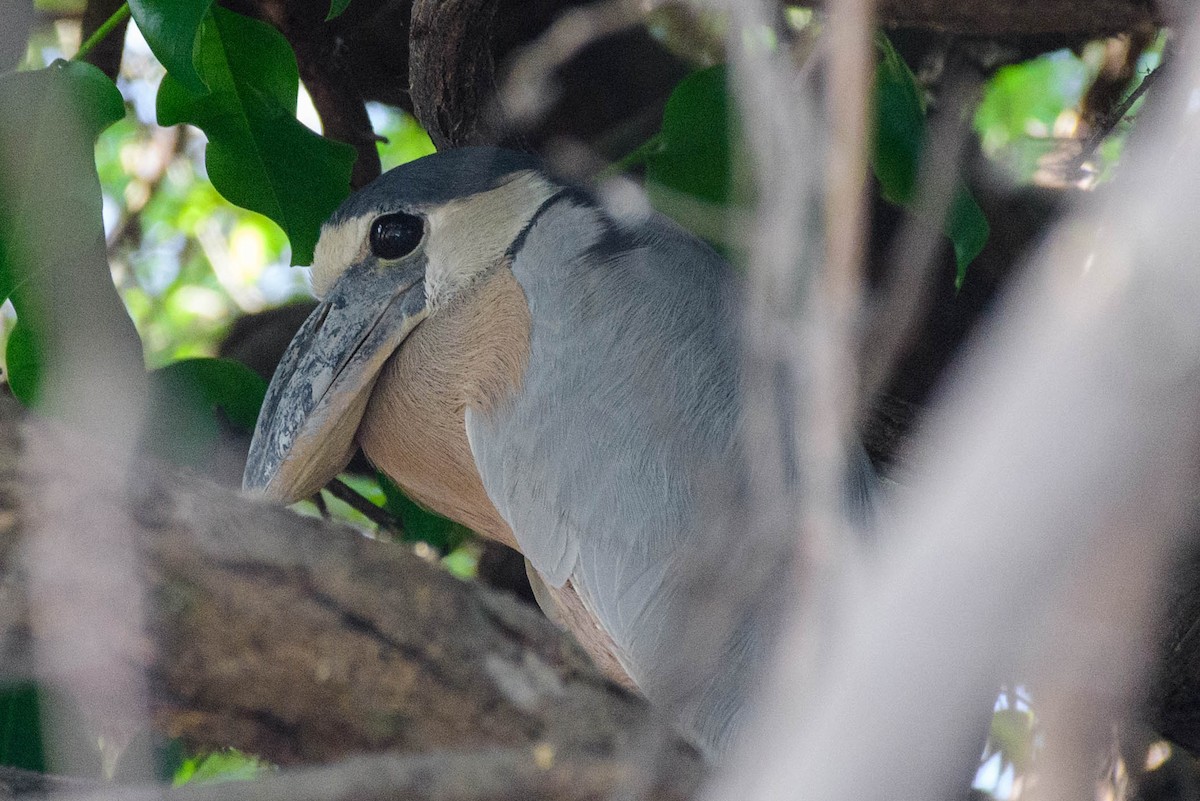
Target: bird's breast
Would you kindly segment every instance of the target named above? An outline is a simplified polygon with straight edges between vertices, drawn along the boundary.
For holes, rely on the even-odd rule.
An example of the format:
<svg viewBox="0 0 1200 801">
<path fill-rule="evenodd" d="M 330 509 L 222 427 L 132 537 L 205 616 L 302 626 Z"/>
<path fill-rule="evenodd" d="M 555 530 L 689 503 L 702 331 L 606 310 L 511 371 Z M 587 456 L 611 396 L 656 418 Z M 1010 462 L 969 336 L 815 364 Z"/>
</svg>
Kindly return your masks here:
<svg viewBox="0 0 1200 801">
<path fill-rule="evenodd" d="M 449 306 L 433 313 L 414 330 L 385 366 L 373 392 L 358 433 L 359 442 L 370 461 L 419 503 L 488 537 L 516 548 L 512 531 L 491 502 L 483 486 L 466 436 L 465 412 L 468 407 L 485 412 L 520 387 L 529 353 L 530 315 L 523 291 L 506 265 L 500 265 Z"/>
<path fill-rule="evenodd" d="M 413 332 L 384 368 L 370 399 L 358 433 L 359 442 L 370 460 L 421 505 L 519 551 L 512 529 L 492 503 L 485 490 L 466 435 L 465 414 L 467 407 L 486 413 L 511 393 L 520 391 L 530 350 L 531 316 L 522 287 L 507 267 L 501 267 L 486 277 L 454 305 L 431 314 Z M 619 663 L 612 639 L 585 608 L 571 583 L 558 588 L 546 586 L 537 598 L 549 616 L 572 633 L 606 674 L 628 688 L 635 686 Z"/>
</svg>

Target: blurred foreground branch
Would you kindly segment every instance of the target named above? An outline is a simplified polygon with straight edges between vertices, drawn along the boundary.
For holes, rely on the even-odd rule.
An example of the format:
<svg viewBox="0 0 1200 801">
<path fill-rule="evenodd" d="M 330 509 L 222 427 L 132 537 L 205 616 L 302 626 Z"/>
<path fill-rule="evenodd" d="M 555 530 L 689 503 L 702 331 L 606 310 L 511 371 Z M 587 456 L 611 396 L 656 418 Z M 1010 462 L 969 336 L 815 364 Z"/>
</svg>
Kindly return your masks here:
<svg viewBox="0 0 1200 801">
<path fill-rule="evenodd" d="M 574 754 L 560 755 L 547 745 L 533 748 L 488 749 L 464 752 L 444 751 L 426 754 L 401 756 L 386 754 L 352 758 L 327 767 L 295 769 L 267 775 L 258 781 L 186 786 L 169 790 L 151 786 L 111 788 L 58 779 L 42 783 L 27 775 L 10 784 L 29 787 L 31 792 L 52 792 L 51 798 L 76 801 L 257 801 L 267 799 L 287 799 L 293 801 L 380 801 L 399 798 L 408 801 L 499 801 L 503 799 L 562 801 L 596 801 L 612 797 L 614 787 L 627 780 L 630 765 L 602 757 Z M 689 764 L 676 763 L 676 767 L 692 776 L 692 780 L 654 787 L 645 798 L 678 801 L 688 798 L 696 777 Z M 4 798 L 4 774 L 0 770 L 0 798 Z"/>
<path fill-rule="evenodd" d="M 980 719 L 1001 683 L 1016 677 L 1032 686 L 1048 741 L 1038 771 L 1038 798 L 1085 798 L 1094 793 L 1096 767 L 1116 723 L 1133 714 L 1144 691 L 1161 613 L 1161 581 L 1195 520 L 1200 472 L 1200 329 L 1194 214 L 1200 195 L 1193 177 L 1200 168 L 1200 121 L 1190 100 L 1200 79 L 1200 60 L 1190 53 L 1141 124 L 1111 191 L 1094 195 L 1057 231 L 1033 261 L 1032 272 L 999 310 L 926 428 L 912 476 L 885 516 L 878 560 L 843 580 L 832 640 L 822 654 L 823 675 L 803 684 L 804 616 L 796 614 L 760 706 L 760 718 L 710 798 L 792 799 L 798 787 L 814 799 L 949 798 L 965 783 L 961 767 L 979 756 Z M 1174 661 L 1195 638 L 1188 630 L 1167 658 Z M 1200 16 L 1190 35 L 1200 35 Z"/>
</svg>

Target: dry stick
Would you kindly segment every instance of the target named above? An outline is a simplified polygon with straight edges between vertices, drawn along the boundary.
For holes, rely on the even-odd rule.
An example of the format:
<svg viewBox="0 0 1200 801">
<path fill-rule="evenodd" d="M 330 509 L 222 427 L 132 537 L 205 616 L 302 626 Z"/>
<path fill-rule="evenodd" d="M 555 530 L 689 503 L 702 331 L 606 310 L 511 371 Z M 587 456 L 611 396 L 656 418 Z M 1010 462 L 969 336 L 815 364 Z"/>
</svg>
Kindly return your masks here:
<svg viewBox="0 0 1200 801">
<path fill-rule="evenodd" d="M 1112 132 L 1134 105 L 1153 85 L 1161 73 L 1164 65 L 1160 64 L 1146 76 L 1136 88 L 1129 94 L 1127 98 L 1108 114 L 1104 118 L 1096 129 L 1083 144 L 1080 154 L 1076 157 L 1072 164 L 1072 173 L 1080 171 L 1087 160 L 1092 157 L 1101 144 Z"/>
<path fill-rule="evenodd" d="M 705 493 L 705 508 L 697 517 L 704 522 L 689 546 L 688 558 L 679 567 L 688 608 L 674 620 L 663 653 L 671 655 L 673 671 L 684 689 L 694 682 L 699 686 L 731 668 L 721 660 L 728 659 L 727 642 L 742 626 L 760 626 L 764 635 L 769 625 L 762 620 L 748 621 L 747 615 L 769 592 L 781 590 L 772 584 L 779 577 L 778 566 L 791 564 L 794 539 L 793 505 L 785 469 L 792 443 L 780 443 L 780 427 L 793 419 L 792 411 L 776 404 L 781 397 L 775 380 L 781 370 L 793 375 L 780 352 L 780 339 L 773 336 L 796 309 L 771 287 L 782 272 L 776 256 L 807 236 L 804 224 L 789 217 L 796 204 L 764 202 L 755 210 L 759 216 L 747 218 L 747 228 L 752 229 L 748 244 L 765 247 L 755 253 L 767 268 L 753 273 L 744 322 L 747 338 L 745 397 L 755 400 L 742 410 L 750 432 L 745 455 L 753 454 L 762 482 L 753 488 L 765 498 L 763 504 L 741 491 L 740 482 L 724 482 Z M 785 53 L 757 53 L 779 63 L 771 85 L 761 85 L 735 67 L 734 76 L 744 84 L 730 89 L 745 108 L 762 104 L 764 95 L 782 103 L 770 106 L 781 119 L 799 120 L 799 125 L 789 126 L 786 139 L 770 137 L 769 147 L 796 147 L 810 155 L 818 150 L 806 122 L 817 116 L 804 71 L 797 74 Z M 761 2 L 739 3 L 727 1 L 721 7 L 731 18 L 728 34 L 732 52 L 742 54 L 743 36 L 760 36 L 776 22 L 776 15 Z M 661 758 L 666 752 L 662 733 L 648 731 L 638 744 L 644 773 L 632 773 L 614 797 L 618 801 L 640 797 L 638 781 L 662 774 Z M 683 693 L 676 697 L 655 699 L 670 717 L 686 716 L 690 699 Z M 812 180 L 784 181 L 789 191 L 807 198 Z M 736 681 L 749 685 L 752 675 L 739 675 L 719 686 L 733 695 Z M 765 161 L 755 165 L 781 180 L 782 176 Z M 763 133 L 748 118 L 747 136 Z M 779 236 L 787 243 L 781 248 L 772 247 Z M 769 133 L 776 134 L 785 126 L 775 124 Z M 744 643 L 753 640 L 743 629 Z"/>
<path fill-rule="evenodd" d="M 111 746 L 120 747 L 146 726 L 146 688 L 143 676 L 131 666 L 131 656 L 144 646 L 144 598 L 128 510 L 112 498 L 111 487 L 136 492 L 136 447 L 142 436 L 148 391 L 140 341 L 114 288 L 105 254 L 100 209 L 100 186 L 93 172 L 79 176 L 85 189 L 67 194 L 60 188 L 44 196 L 54 202 L 53 215 L 26 215 L 27 236 L 14 253 L 21 261 L 44 345 L 48 347 L 39 393 L 39 411 L 73 424 L 81 433 L 69 447 L 37 435 L 26 440 L 21 459 L 31 515 L 20 556 L 26 573 L 34 653 L 40 685 L 57 688 L 78 706 L 78 716 Z M 69 735 L 70 715 L 64 703 L 46 704 L 46 747 L 51 764 L 67 771 L 86 770 L 88 756 Z M 19 154 L 30 174 L 56 174 L 73 152 L 63 143 L 91 141 L 90 129 L 80 108 L 71 108 L 72 119 L 65 119 L 56 146 Z M 123 754 L 133 775 L 150 770 L 149 747 L 129 746 Z M 30 187 L 15 184 L 0 187 L 0 193 L 27 194 Z M 75 242 L 71 230 L 86 231 L 91 247 Z"/>
<path fill-rule="evenodd" d="M 1169 401 L 1194 381 L 1196 356 L 1200 337 L 1177 306 L 1193 307 L 1200 292 L 1191 274 L 1197 253 L 1190 212 L 1200 200 L 1192 178 L 1200 167 L 1200 126 L 1191 103 L 1200 75 L 1200 13 L 1193 11 L 1181 54 L 1187 54 L 1175 67 L 1128 148 L 1089 259 L 1118 266 L 1107 277 L 1126 289 L 1123 311 L 1156 305 L 1153 321 L 1130 325 L 1125 348 L 1159 344 L 1152 357 L 1166 362 L 1155 371 L 1164 377 L 1165 388 L 1139 381 L 1136 390 L 1149 399 L 1137 412 L 1149 415 L 1158 405 L 1178 428 L 1178 442 L 1167 433 L 1151 459 L 1158 457 L 1157 469 L 1142 471 L 1139 483 L 1129 482 L 1127 503 L 1115 505 L 1114 513 L 1098 522 L 1106 534 L 1067 583 L 1061 608 L 1038 632 L 1041 660 L 1030 668 L 1047 742 L 1032 799 L 1079 798 L 1095 793 L 1098 758 L 1113 745 L 1113 723 L 1142 700 L 1150 677 L 1167 559 L 1179 553 L 1182 535 L 1194 532 L 1196 458 L 1195 388 L 1175 407 Z M 1112 117 L 1114 126 L 1163 70 L 1160 64 Z M 1140 329 L 1162 322 L 1164 330 L 1147 344 L 1141 339 Z M 1126 421 L 1129 428 L 1151 431 L 1154 421 Z M 1151 280 L 1130 280 L 1129 271 L 1150 273 Z"/>
<path fill-rule="evenodd" d="M 319 491 L 313 495 L 311 499 L 316 507 L 321 519 L 330 520 L 330 513 L 328 506 L 322 493 Z"/>
<path fill-rule="evenodd" d="M 498 97 L 504 116 L 519 129 L 529 128 L 551 107 L 557 96 L 555 72 L 592 43 L 640 22 L 646 9 L 628 0 L 606 0 L 588 6 L 567 10 L 536 40 L 518 54 Z M 604 796 L 611 801 L 635 801 L 653 797 L 652 788 L 670 768 L 664 764 L 671 736 L 664 719 L 678 718 L 681 704 L 662 697 L 657 705 L 664 711 L 663 719 L 649 719 L 640 727 L 619 755 L 628 765 Z M 671 633 L 678 648 L 668 649 L 677 654 L 677 664 L 688 666 L 680 671 L 679 686 L 687 685 L 686 677 L 692 677 L 704 668 L 694 667 L 704 662 L 718 646 L 710 641 L 701 646 L 702 654 L 695 654 L 696 643 L 687 621 L 680 621 Z M 705 548 L 698 547 L 683 569 L 695 570 Z M 708 633 L 722 629 L 714 622 Z M 712 588 L 718 585 L 708 580 L 703 586 Z M 696 655 L 693 660 L 680 655 L 685 653 Z"/>
<path fill-rule="evenodd" d="M 837 464 L 814 465 L 820 445 L 841 439 L 827 430 L 814 436 L 813 426 L 831 424 L 833 403 L 814 414 L 823 392 L 839 390 L 814 384 L 828 377 L 829 365 L 817 363 L 828 353 L 829 314 L 816 320 L 810 314 L 823 287 L 820 265 L 828 256 L 821 218 L 829 143 L 824 110 L 816 98 L 814 74 L 817 64 L 828 60 L 831 39 L 824 37 L 798 70 L 787 57 L 763 46 L 753 47 L 753 34 L 766 29 L 775 14 L 770 2 L 728 2 L 724 5 L 740 24 L 729 29 L 730 83 L 743 125 L 742 136 L 757 198 L 744 247 L 748 255 L 743 332 L 743 423 L 750 480 L 746 492 L 724 500 L 736 513 L 723 518 L 727 532 L 737 530 L 739 547 L 772 556 L 783 565 L 798 565 L 799 585 L 812 613 L 806 614 L 805 641 L 789 655 L 802 672 L 817 670 L 822 643 L 828 636 L 828 575 L 839 572 L 849 551 L 836 533 L 813 535 L 816 527 L 834 523 L 821 510 L 820 495 L 827 494 Z M 740 788 L 720 783 L 705 794 L 709 798 L 742 798 Z M 801 683 L 783 689 L 791 699 L 806 691 Z M 842 271 L 843 286 L 852 285 L 853 264 Z M 758 578 L 751 574 L 730 578 L 730 583 Z M 728 756 L 740 763 L 739 749 Z M 799 599 L 787 598 L 789 608 Z"/>
<path fill-rule="evenodd" d="M 872 75 L 872 3 L 868 0 L 829 0 L 828 7 L 829 60 L 826 81 L 830 119 L 830 135 L 825 214 L 827 258 L 822 273 L 822 305 L 832 304 L 835 317 L 853 318 L 859 301 L 866 230 L 866 190 L 869 98 Z"/>
<path fill-rule="evenodd" d="M 799 592 L 788 599 L 789 628 L 775 650 L 785 657 L 791 671 L 769 671 L 759 695 L 758 715 L 771 717 L 782 708 L 790 719 L 780 725 L 794 727 L 816 700 L 811 693 L 824 666 L 826 646 L 833 638 L 840 605 L 841 576 L 855 570 L 856 552 L 840 518 L 844 433 L 854 407 L 855 374 L 846 357 L 859 299 L 864 210 L 866 96 L 870 78 L 870 6 L 854 0 L 830 11 L 838 18 L 804 68 L 810 71 L 820 58 L 828 70 L 832 95 L 846 94 L 826 110 L 837 122 L 827 121 L 810 91 L 811 77 L 734 40 L 730 44 L 733 77 L 756 175 L 758 224 L 751 235 L 748 290 L 746 424 L 756 464 L 791 455 L 798 467 L 799 480 L 756 470 L 747 511 L 748 529 L 765 543 L 773 540 L 799 556 Z M 707 799 L 749 798 L 757 788 L 745 771 L 764 755 L 762 741 L 744 739 L 731 756 L 731 770 L 704 794 Z M 783 376 L 786 393 L 770 390 L 772 376 Z M 824 207 L 824 232 L 814 225 Z M 788 424 L 784 443 L 779 435 L 781 421 Z M 836 60 L 833 50 L 846 50 Z"/>
<path fill-rule="evenodd" d="M 1115 531 L 1099 551 L 1082 558 L 1058 610 L 1037 633 L 1039 660 L 1027 668 L 1045 744 L 1038 758 L 1037 780 L 1033 785 L 1030 800 L 1093 797 L 1100 758 L 1114 747 L 1114 722 L 1132 706 L 1132 699 L 1141 696 L 1143 677 L 1150 668 L 1158 628 L 1150 607 L 1158 586 L 1162 558 L 1161 547 L 1141 548 L 1141 527 L 1135 520 L 1117 518 L 1107 523 Z M 1147 493 L 1143 500 L 1154 504 L 1156 493 Z M 1167 496 L 1180 488 L 1167 486 Z"/>
<path fill-rule="evenodd" d="M 404 527 L 401 521 L 382 508 L 374 504 L 339 479 L 333 479 L 326 487 L 332 496 L 345 503 L 384 530 L 400 537 L 404 537 Z"/>
</svg>

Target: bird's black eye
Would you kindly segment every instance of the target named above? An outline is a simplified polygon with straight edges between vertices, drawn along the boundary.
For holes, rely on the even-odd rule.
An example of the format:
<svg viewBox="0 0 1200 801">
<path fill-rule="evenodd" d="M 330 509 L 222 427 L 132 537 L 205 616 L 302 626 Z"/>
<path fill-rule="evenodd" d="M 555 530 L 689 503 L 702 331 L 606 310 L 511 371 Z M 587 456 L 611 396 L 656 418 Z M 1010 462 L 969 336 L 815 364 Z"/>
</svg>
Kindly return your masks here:
<svg viewBox="0 0 1200 801">
<path fill-rule="evenodd" d="M 403 212 L 398 212 L 378 217 L 372 224 L 370 232 L 370 245 L 372 253 L 378 258 L 392 260 L 400 258 L 410 253 L 419 245 L 424 233 L 424 225 L 421 217 Z"/>
</svg>

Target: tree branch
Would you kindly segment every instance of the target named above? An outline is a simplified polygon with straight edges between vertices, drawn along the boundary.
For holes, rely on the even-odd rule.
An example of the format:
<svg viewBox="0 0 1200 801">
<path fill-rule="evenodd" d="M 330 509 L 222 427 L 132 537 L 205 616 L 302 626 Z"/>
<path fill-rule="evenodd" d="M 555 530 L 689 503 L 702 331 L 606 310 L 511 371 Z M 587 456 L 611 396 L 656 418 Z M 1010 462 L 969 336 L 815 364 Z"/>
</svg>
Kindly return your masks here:
<svg viewBox="0 0 1200 801">
<path fill-rule="evenodd" d="M 533 609 L 508 596 L 456 579 L 402 547 L 372 541 L 350 530 L 239 497 L 195 477 L 154 464 L 129 488 L 108 486 L 109 498 L 90 497 L 89 502 L 124 506 L 131 521 L 149 608 L 146 641 L 114 644 L 126 662 L 146 672 L 151 689 L 150 706 L 157 730 L 202 751 L 233 746 L 281 765 L 334 761 L 364 752 L 449 749 L 526 748 L 549 742 L 557 753 L 609 758 L 652 720 L 645 703 L 599 675 L 579 647 Z M 20 542 L 35 510 L 27 501 L 35 487 L 39 497 L 72 497 L 75 470 L 31 470 L 18 456 L 25 443 L 36 442 L 40 454 L 57 453 L 63 465 L 79 459 L 83 438 L 42 421 L 21 421 L 11 402 L 0 406 L 0 681 L 37 678 L 30 655 L 34 645 L 55 637 L 54 622 L 29 614 Z M 690 746 L 676 738 L 670 749 L 695 777 L 701 762 Z M 90 470 L 103 470 L 103 458 L 86 461 Z"/>
</svg>

